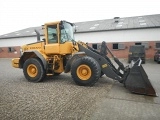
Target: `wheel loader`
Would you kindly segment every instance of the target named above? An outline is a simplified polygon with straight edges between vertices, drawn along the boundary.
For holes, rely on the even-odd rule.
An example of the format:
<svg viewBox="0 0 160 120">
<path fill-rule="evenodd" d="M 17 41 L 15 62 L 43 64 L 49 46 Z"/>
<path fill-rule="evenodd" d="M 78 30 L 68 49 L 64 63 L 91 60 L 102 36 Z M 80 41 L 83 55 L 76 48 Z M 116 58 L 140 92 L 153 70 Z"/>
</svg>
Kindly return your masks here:
<svg viewBox="0 0 160 120">
<path fill-rule="evenodd" d="M 44 37 L 41 41 L 39 31 L 35 30 L 37 34 L 37 42 L 24 45 L 21 48 L 22 53 L 20 57 L 12 59 L 12 67 L 19 68 L 23 69 L 23 72 L 26 79 L 31 82 L 39 82 L 43 80 L 45 76 L 54 75 L 58 75 L 62 73 L 62 72 L 66 73 L 70 72 L 73 79 L 75 83 L 81 86 L 93 86 L 104 73 L 108 77 L 118 81 L 123 84 L 128 90 L 134 93 L 153 96 L 156 96 L 156 93 L 146 73 L 141 65 L 141 58 L 135 62 L 130 64 L 132 65 L 125 66 L 116 58 L 108 48 L 105 42 L 103 40 L 100 51 L 97 51 L 89 46 L 88 44 L 80 41 L 75 41 L 74 36 L 74 24 L 66 21 L 61 21 L 51 22 L 43 25 L 42 28 L 44 31 Z M 116 68 L 110 59 L 107 55 L 108 53 L 112 56 L 115 62 L 117 63 L 118 67 Z"/>
</svg>

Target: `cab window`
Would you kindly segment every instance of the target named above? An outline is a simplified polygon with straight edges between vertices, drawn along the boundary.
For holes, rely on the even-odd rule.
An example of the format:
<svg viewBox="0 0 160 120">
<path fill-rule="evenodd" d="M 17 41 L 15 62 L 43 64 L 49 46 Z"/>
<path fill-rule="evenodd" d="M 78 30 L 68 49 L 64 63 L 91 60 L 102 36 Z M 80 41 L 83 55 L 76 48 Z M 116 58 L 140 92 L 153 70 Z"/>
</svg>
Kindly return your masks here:
<svg viewBox="0 0 160 120">
<path fill-rule="evenodd" d="M 57 26 L 55 25 L 51 25 L 53 26 L 48 26 L 47 30 L 48 34 L 48 43 L 58 43 L 57 30 Z"/>
</svg>

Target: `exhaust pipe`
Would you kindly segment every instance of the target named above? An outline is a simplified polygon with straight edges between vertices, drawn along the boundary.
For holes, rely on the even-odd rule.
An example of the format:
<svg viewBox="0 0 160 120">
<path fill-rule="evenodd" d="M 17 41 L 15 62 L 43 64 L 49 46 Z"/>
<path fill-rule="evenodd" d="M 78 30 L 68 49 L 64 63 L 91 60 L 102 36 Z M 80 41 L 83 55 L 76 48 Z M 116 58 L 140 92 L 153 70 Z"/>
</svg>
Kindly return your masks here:
<svg viewBox="0 0 160 120">
<path fill-rule="evenodd" d="M 37 42 L 41 41 L 40 40 L 40 34 L 35 28 L 35 31 L 37 35 Z"/>
</svg>

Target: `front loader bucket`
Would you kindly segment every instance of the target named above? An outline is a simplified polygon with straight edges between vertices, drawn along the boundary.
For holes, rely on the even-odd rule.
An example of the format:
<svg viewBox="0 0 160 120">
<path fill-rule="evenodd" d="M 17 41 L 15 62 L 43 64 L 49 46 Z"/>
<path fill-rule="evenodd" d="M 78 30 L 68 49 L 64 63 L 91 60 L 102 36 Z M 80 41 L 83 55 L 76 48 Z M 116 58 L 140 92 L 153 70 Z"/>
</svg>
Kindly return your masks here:
<svg viewBox="0 0 160 120">
<path fill-rule="evenodd" d="M 134 64 L 134 65 L 131 69 L 130 67 L 130 72 L 126 80 L 125 79 L 125 83 L 124 83 L 127 89 L 129 89 L 131 92 L 139 94 L 154 96 L 157 96 L 155 90 L 152 85 L 146 73 L 141 65 Z"/>
</svg>

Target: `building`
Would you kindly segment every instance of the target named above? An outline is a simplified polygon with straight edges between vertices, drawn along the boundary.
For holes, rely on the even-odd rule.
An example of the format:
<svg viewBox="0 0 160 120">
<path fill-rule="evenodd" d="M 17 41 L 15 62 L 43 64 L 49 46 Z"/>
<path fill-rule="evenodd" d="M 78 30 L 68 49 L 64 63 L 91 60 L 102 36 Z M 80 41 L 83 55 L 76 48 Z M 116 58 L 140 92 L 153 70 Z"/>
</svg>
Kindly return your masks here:
<svg viewBox="0 0 160 120">
<path fill-rule="evenodd" d="M 146 49 L 146 56 L 147 58 L 151 58 L 153 59 L 154 54 L 157 49 L 160 49 L 160 13 L 155 15 L 137 16 L 124 18 L 116 17 L 112 19 L 97 20 L 91 21 L 79 22 L 75 23 L 77 31 L 75 35 L 76 40 L 80 40 L 84 42 L 88 42 L 90 46 L 94 48 L 95 49 L 99 49 L 102 41 L 106 41 L 108 46 L 113 53 L 114 54 L 118 57 L 121 58 L 127 58 L 130 45 L 136 45 L 134 44 L 141 45 L 139 44 L 145 45 Z M 39 31 L 41 35 L 41 40 L 43 37 L 43 32 L 40 25 L 39 27 L 32 27 L 10 33 L 3 35 L 0 36 L 0 58 L 9 57 L 19 57 L 20 53 L 20 46 L 26 44 L 36 42 L 36 34 L 34 31 L 35 29 Z"/>
</svg>

